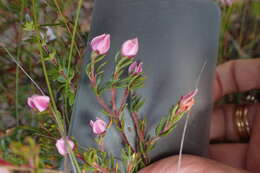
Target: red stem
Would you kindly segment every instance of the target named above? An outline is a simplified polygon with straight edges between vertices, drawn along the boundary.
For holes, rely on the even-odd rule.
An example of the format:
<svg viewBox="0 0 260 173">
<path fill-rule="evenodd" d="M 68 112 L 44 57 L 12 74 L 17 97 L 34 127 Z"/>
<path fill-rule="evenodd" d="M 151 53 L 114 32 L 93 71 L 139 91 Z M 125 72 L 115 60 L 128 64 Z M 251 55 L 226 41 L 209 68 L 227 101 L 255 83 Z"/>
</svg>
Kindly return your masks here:
<svg viewBox="0 0 260 173">
<path fill-rule="evenodd" d="M 137 112 L 131 112 L 131 116 L 133 120 L 136 132 L 140 142 L 143 143 L 145 142 L 144 136 L 144 132 L 141 131 L 139 127 L 139 120 Z M 147 155 L 145 154 L 147 153 L 141 153 L 143 158 L 147 164 L 148 162 L 149 164 L 149 159 Z"/>
<path fill-rule="evenodd" d="M 118 113 L 119 117 L 122 112 L 126 103 L 128 95 L 129 95 L 129 91 L 127 87 L 124 92 L 124 93 L 121 104 L 119 110 L 119 111 Z"/>
<path fill-rule="evenodd" d="M 115 114 L 117 114 L 116 100 L 116 89 L 114 88 L 111 89 L 112 101 L 112 107 Z"/>
<path fill-rule="evenodd" d="M 144 142 L 144 136 L 139 127 L 139 123 L 138 114 L 135 112 L 131 112 L 131 116 L 133 120 L 137 135 L 138 135 L 140 141 L 143 142 Z"/>
<path fill-rule="evenodd" d="M 101 106 L 102 106 L 105 111 L 112 115 L 115 115 L 113 113 L 103 99 L 104 98 L 99 97 L 101 96 L 96 96 L 97 98 L 97 100 Z"/>
<path fill-rule="evenodd" d="M 117 119 L 119 128 L 123 130 L 120 132 L 122 139 L 125 143 L 127 145 L 130 147 L 132 152 L 135 152 L 135 150 L 131 145 L 128 140 L 126 135 L 124 131 L 124 129 L 122 129 L 122 125 L 120 119 L 119 121 L 119 117 L 121 113 L 122 112 L 128 96 L 128 89 L 125 90 L 124 96 L 122 100 L 118 114 L 117 115 L 116 100 L 116 92 L 115 88 L 112 88 L 112 99 L 113 111 L 111 111 L 111 110 L 105 102 L 101 97 L 97 95 L 97 100 L 101 106 L 102 106 L 104 110 Z M 96 86 L 96 76 L 94 70 L 94 65 L 92 65 L 91 68 L 91 75 L 90 79 L 91 85 L 94 89 Z M 114 79 L 117 79 L 117 75 L 115 73 L 114 75 Z M 90 60 L 94 61 L 95 57 L 94 57 Z"/>
<path fill-rule="evenodd" d="M 109 169 L 103 168 L 99 165 L 97 163 L 93 163 L 93 165 L 92 166 L 99 171 L 103 173 L 110 173 Z"/>
<path fill-rule="evenodd" d="M 124 131 L 124 129 L 122 129 L 122 125 L 120 120 L 118 119 L 117 118 L 119 128 L 123 130 L 121 131 L 120 132 L 121 136 L 126 145 L 128 145 L 130 148 L 132 152 L 137 152 L 135 150 L 131 145 L 128 140 L 126 135 Z"/>
<path fill-rule="evenodd" d="M 104 140 L 103 136 L 99 137 L 101 138 L 100 141 L 99 146 L 101 151 L 104 152 Z"/>
<path fill-rule="evenodd" d="M 103 98 L 97 95 L 96 96 L 97 100 L 101 106 L 102 106 L 105 111 L 112 115 L 113 115 L 113 113 L 105 102 Z M 90 79 L 91 84 L 94 89 L 96 86 L 96 77 L 92 77 L 94 78 Z"/>
<path fill-rule="evenodd" d="M 117 115 L 116 99 L 116 87 L 115 89 L 112 85 L 111 94 L 112 99 L 111 97 L 112 103 L 112 107 L 114 112 L 116 116 L 119 116 L 121 114 Z M 118 80 L 118 76 L 116 72 L 115 72 L 113 76 L 113 77 L 115 81 Z"/>
</svg>

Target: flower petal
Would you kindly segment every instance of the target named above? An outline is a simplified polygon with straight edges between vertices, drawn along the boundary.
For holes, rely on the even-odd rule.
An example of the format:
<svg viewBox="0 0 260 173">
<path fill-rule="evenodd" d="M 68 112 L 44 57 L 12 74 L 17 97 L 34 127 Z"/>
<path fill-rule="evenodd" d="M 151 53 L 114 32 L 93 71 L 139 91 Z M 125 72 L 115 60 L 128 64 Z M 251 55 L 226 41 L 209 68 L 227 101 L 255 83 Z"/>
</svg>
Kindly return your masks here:
<svg viewBox="0 0 260 173">
<path fill-rule="evenodd" d="M 138 40 L 137 38 L 133 38 L 135 39 L 128 40 L 123 43 L 121 50 L 121 55 L 127 57 L 131 58 L 132 57 L 136 56 L 137 53 L 139 48 Z"/>
<path fill-rule="evenodd" d="M 96 53 L 103 55 L 101 54 L 106 54 L 110 48 L 110 34 L 101 34 L 103 35 L 96 36 L 96 37 L 92 39 L 91 43 L 91 47 L 93 51 L 98 52 Z"/>
</svg>

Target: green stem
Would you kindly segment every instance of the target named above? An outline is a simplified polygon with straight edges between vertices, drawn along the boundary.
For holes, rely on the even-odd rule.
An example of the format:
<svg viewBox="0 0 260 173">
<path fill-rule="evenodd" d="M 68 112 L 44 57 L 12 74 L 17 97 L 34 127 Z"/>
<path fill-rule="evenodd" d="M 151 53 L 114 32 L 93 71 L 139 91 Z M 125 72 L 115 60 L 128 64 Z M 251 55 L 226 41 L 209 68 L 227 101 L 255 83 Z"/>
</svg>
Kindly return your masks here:
<svg viewBox="0 0 260 173">
<path fill-rule="evenodd" d="M 239 38 L 238 36 L 239 40 L 239 44 L 242 45 L 243 39 L 243 35 L 245 31 L 245 27 L 244 26 L 246 22 L 247 12 L 248 10 L 246 4 L 242 9 L 242 16 L 240 26 Z"/>
<path fill-rule="evenodd" d="M 46 68 L 46 65 L 44 59 L 42 47 L 40 38 L 40 34 L 37 22 L 38 21 L 37 17 L 36 6 L 36 0 L 34 0 L 32 1 L 33 5 L 33 14 L 35 29 L 37 34 L 36 39 L 37 37 L 37 43 L 40 53 L 41 62 L 44 75 L 48 90 L 51 100 L 51 109 L 53 113 L 55 119 L 58 125 L 58 128 L 61 135 L 65 134 L 65 130 L 63 125 L 62 120 L 60 116 L 57 112 L 57 108 L 53 94 L 52 88 L 49 80 Z"/>
<path fill-rule="evenodd" d="M 58 10 L 59 13 L 65 25 L 67 30 L 72 37 L 73 37 L 73 35 L 70 28 L 68 24 L 69 23 L 63 14 L 59 5 L 57 1 L 58 0 L 54 0 L 55 5 Z M 81 56 L 80 51 L 77 45 L 76 46 L 77 51 L 79 58 Z"/>
<path fill-rule="evenodd" d="M 64 104 L 65 108 L 65 114 L 68 113 L 68 105 L 67 107 L 68 98 L 67 94 L 70 82 L 70 72 L 71 62 L 73 51 L 73 50 L 75 43 L 75 39 L 78 23 L 80 11 L 83 1 L 84 0 L 79 0 L 77 9 L 76 14 L 76 16 L 73 29 L 72 38 L 70 48 L 68 60 L 67 71 L 67 78 L 65 86 L 65 106 Z"/>
<path fill-rule="evenodd" d="M 40 53 L 41 61 L 42 66 L 45 79 L 48 89 L 49 94 L 51 98 L 51 110 L 57 123 L 59 131 L 62 137 L 66 137 L 66 133 L 61 116 L 60 115 L 57 108 L 53 94 L 52 88 L 49 80 L 46 68 L 46 66 L 43 55 L 43 49 L 41 43 L 39 28 L 38 29 L 39 25 L 37 24 L 36 24 L 38 20 L 37 15 L 36 5 L 35 1 L 39 2 L 36 0 L 34 0 L 32 1 L 33 5 L 33 12 L 34 22 L 36 30 L 37 36 L 37 42 Z M 81 173 L 81 171 L 75 156 L 74 151 L 73 153 L 71 149 L 69 149 L 69 156 L 72 163 L 72 165 L 76 173 Z"/>
<path fill-rule="evenodd" d="M 15 104 L 16 120 L 16 125 L 19 126 L 19 68 L 20 67 L 16 66 L 16 76 L 15 85 L 16 87 L 15 91 L 16 89 L 15 96 Z M 17 59 L 15 60 L 19 61 L 21 54 L 21 39 L 23 34 L 23 30 L 22 27 L 20 27 L 18 33 L 18 37 L 17 44 L 18 42 L 17 56 L 16 54 Z M 22 2 L 20 12 L 19 24 L 21 24 L 23 19 L 24 2 L 24 0 L 22 0 Z"/>
<path fill-rule="evenodd" d="M 82 172 L 78 164 L 78 162 L 75 155 L 70 146 L 67 145 L 69 149 L 69 156 L 72 163 L 72 167 L 73 167 L 75 173 L 82 173 Z"/>
<path fill-rule="evenodd" d="M 229 29 L 230 19 L 231 16 L 233 12 L 234 8 L 233 6 L 229 7 L 224 7 L 224 11 L 223 14 L 224 14 L 222 18 L 223 18 L 221 33 L 221 41 L 220 41 L 222 44 L 220 52 L 221 52 L 220 55 L 220 57 L 224 57 L 225 56 L 225 52 L 227 52 L 225 46 L 224 48 L 225 44 L 225 32 Z"/>
</svg>

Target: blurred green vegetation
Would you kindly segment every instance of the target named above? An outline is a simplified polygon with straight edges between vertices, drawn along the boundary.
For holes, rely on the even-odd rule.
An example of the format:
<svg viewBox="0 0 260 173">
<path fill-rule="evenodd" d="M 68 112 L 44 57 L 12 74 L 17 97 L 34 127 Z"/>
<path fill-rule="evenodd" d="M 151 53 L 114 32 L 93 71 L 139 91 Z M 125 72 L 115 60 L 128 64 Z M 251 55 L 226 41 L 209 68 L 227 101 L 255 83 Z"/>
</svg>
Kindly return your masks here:
<svg viewBox="0 0 260 173">
<path fill-rule="evenodd" d="M 230 6 L 222 6 L 222 20 L 220 42 L 219 47 L 218 64 L 221 64 L 227 61 L 232 60 L 239 59 L 260 58 L 260 1 L 248 1 L 242 0 Z M 253 90 L 244 93 L 240 93 L 232 94 L 228 95 L 221 100 L 220 103 L 230 103 L 245 104 L 260 101 L 260 90 Z"/>
</svg>

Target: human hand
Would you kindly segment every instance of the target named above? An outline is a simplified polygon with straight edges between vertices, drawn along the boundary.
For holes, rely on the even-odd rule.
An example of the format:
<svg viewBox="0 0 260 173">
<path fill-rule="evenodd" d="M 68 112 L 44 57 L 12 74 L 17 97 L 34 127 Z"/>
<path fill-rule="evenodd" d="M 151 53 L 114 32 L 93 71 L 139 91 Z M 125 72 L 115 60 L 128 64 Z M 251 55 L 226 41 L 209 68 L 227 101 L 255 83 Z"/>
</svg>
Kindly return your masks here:
<svg viewBox="0 0 260 173">
<path fill-rule="evenodd" d="M 212 117 L 210 133 L 210 139 L 216 141 L 223 142 L 219 144 L 211 144 L 209 147 L 209 159 L 190 155 L 184 155 L 183 157 L 181 169 L 179 173 L 201 173 L 205 172 L 210 173 L 245 173 L 249 171 L 254 173 L 259 172 L 260 168 L 260 121 L 260 104 L 253 104 L 246 107 L 248 111 L 247 116 L 250 129 L 250 134 L 249 132 L 250 139 L 248 143 L 240 143 L 241 134 L 238 133 L 237 128 L 235 124 L 236 120 L 234 115 L 237 108 L 235 105 L 225 105 L 214 109 Z M 254 89 L 260 89 L 260 59 L 250 59 L 246 60 L 241 60 L 231 61 L 217 67 L 216 76 L 214 82 L 214 101 L 215 101 L 227 94 L 238 92 L 242 92 Z M 140 171 L 140 173 L 176 173 L 178 156 L 173 156 L 156 162 Z M 235 141 L 238 143 L 225 143 L 225 141 Z"/>
</svg>

